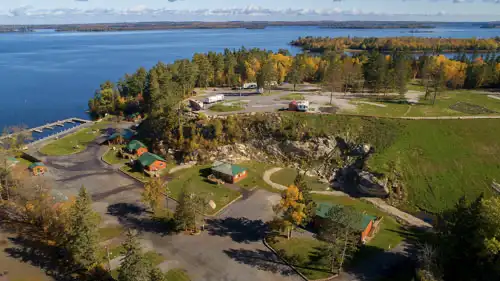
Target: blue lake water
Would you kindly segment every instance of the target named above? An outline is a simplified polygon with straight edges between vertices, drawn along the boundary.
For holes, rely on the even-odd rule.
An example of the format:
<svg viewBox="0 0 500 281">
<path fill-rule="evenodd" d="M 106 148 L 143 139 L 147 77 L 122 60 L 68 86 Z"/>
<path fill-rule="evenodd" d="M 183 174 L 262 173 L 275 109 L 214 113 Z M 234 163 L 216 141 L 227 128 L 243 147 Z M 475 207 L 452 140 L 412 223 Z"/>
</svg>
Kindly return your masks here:
<svg viewBox="0 0 500 281">
<path fill-rule="evenodd" d="M 401 36 L 479 38 L 500 36 L 500 29 L 480 29 L 478 24 L 451 24 L 432 29 L 432 33 L 418 33 L 412 34 L 405 30 L 394 29 L 390 30 L 324 29 L 314 27 L 294 27 L 268 28 L 261 30 L 233 29 L 153 31 L 90 33 L 60 33 L 44 31 L 26 34 L 0 34 L 0 129 L 6 126 L 23 124 L 31 127 L 71 117 L 86 118 L 87 103 L 100 83 L 108 79 L 115 81 L 125 73 L 135 71 L 139 66 L 150 67 L 159 61 L 170 62 L 182 58 L 191 58 L 194 52 L 222 51 L 226 48 L 255 47 L 276 51 L 280 48 L 286 48 L 297 54 L 300 50 L 291 48 L 287 43 L 301 36 L 374 36 L 378 37 Z"/>
</svg>

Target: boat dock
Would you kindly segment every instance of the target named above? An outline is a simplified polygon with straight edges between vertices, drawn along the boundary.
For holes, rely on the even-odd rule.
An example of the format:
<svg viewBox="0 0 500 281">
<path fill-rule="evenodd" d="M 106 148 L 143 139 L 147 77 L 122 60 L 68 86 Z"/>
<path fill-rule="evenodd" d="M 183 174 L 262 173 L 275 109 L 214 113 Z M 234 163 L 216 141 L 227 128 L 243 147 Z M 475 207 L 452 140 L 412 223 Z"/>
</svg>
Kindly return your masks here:
<svg viewBox="0 0 500 281">
<path fill-rule="evenodd" d="M 44 130 L 54 130 L 55 127 L 64 127 L 64 124 L 68 123 L 73 124 L 77 123 L 84 124 L 93 122 L 94 121 L 78 118 L 67 118 L 69 119 L 60 120 L 55 122 L 44 124 L 44 125 L 33 128 L 31 128 L 26 131 L 31 132 L 43 133 Z M 15 134 L 7 134 L 9 135 L 0 136 L 0 141 L 4 139 L 6 139 L 11 137 Z"/>
</svg>

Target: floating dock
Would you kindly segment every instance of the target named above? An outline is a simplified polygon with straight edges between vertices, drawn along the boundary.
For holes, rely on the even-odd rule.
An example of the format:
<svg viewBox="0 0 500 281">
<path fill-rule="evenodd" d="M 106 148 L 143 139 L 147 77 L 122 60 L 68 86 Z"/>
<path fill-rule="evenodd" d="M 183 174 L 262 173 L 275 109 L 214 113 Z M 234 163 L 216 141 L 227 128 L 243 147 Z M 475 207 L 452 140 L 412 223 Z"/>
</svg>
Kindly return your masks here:
<svg viewBox="0 0 500 281">
<path fill-rule="evenodd" d="M 56 126 L 63 127 L 65 123 L 76 124 L 74 123 L 79 123 L 83 124 L 88 123 L 93 121 L 79 118 L 69 118 L 67 119 L 61 120 L 33 128 L 28 129 L 27 131 L 32 132 L 43 133 L 43 130 L 47 129 L 50 130 L 54 130 L 55 125 Z M 0 136 L 0 141 L 11 137 L 14 135 L 12 134 L 8 134 L 10 135 Z"/>
</svg>

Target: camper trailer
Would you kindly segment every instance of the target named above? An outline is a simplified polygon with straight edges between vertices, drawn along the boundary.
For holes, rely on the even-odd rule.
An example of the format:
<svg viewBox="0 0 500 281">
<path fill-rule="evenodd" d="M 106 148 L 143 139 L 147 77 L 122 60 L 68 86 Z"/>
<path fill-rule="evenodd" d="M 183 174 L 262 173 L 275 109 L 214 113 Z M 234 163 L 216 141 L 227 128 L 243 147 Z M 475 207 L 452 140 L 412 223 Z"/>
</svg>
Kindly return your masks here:
<svg viewBox="0 0 500 281">
<path fill-rule="evenodd" d="M 295 101 L 290 102 L 289 106 L 289 110 L 293 111 L 297 111 L 306 112 L 309 110 L 309 101 L 297 101 L 293 100 Z"/>
<path fill-rule="evenodd" d="M 258 87 L 257 83 L 246 83 L 243 85 L 243 89 L 257 89 Z"/>
<path fill-rule="evenodd" d="M 204 106 L 203 102 L 196 100 L 190 99 L 189 102 L 192 109 L 196 111 L 201 110 L 203 110 Z"/>
<path fill-rule="evenodd" d="M 222 94 L 219 94 L 205 98 L 204 103 L 209 104 L 221 101 L 225 100 L 224 99 L 224 95 Z"/>
</svg>

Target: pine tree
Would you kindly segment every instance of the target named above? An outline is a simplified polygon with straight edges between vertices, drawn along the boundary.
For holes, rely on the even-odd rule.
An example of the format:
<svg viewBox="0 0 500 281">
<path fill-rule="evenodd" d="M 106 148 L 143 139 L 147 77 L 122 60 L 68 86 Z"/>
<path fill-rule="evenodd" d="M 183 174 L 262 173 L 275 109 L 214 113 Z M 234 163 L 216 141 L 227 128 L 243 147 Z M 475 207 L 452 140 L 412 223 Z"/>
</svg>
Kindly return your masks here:
<svg viewBox="0 0 500 281">
<path fill-rule="evenodd" d="M 287 78 L 288 81 L 293 84 L 293 89 L 295 92 L 296 88 L 296 85 L 303 82 L 304 76 L 304 69 L 298 56 L 296 56 L 293 61 L 292 66 Z"/>
<path fill-rule="evenodd" d="M 152 269 L 149 274 L 149 281 L 167 281 L 165 274 L 164 275 L 162 271 L 161 273 L 161 270 L 155 267 L 155 268 Z"/>
<path fill-rule="evenodd" d="M 176 208 L 174 216 L 178 229 L 186 231 L 190 230 L 194 230 L 196 227 L 196 208 L 194 200 L 194 194 L 190 193 L 186 187 L 184 186 L 181 191 L 180 198 Z"/>
<path fill-rule="evenodd" d="M 395 57 L 395 76 L 396 74 L 395 81 L 395 85 L 402 100 L 404 100 L 405 95 L 408 91 L 407 86 L 409 79 L 409 70 L 410 64 L 409 66 L 408 60 L 405 55 L 399 55 Z"/>
<path fill-rule="evenodd" d="M 118 281 L 148 281 L 150 272 L 150 266 L 141 251 L 140 244 L 135 233 L 130 230 L 128 230 L 126 239 L 122 245 L 124 249 L 125 253 L 122 263 L 118 271 Z"/>
<path fill-rule="evenodd" d="M 361 219 L 359 213 L 350 207 L 338 206 L 334 206 L 327 212 L 327 218 L 320 230 L 319 237 L 322 240 L 328 243 L 328 251 L 327 253 L 330 259 L 330 270 L 333 272 L 341 272 L 345 262 L 349 260 L 358 249 L 360 236 L 357 227 L 358 224 Z"/>
<path fill-rule="evenodd" d="M 99 218 L 98 214 L 92 210 L 91 206 L 92 202 L 90 196 L 84 187 L 82 187 L 74 205 L 69 209 L 68 226 L 68 231 L 66 247 L 74 260 L 82 266 L 89 270 L 97 265 L 98 261 L 97 257 L 99 236 L 98 230 Z"/>
<path fill-rule="evenodd" d="M 152 210 L 154 214 L 158 214 L 162 206 L 161 207 L 162 200 L 165 200 L 164 196 L 165 192 L 164 183 L 158 177 L 152 180 L 145 184 L 143 193 L 142 194 L 142 201 L 147 204 Z"/>
</svg>

